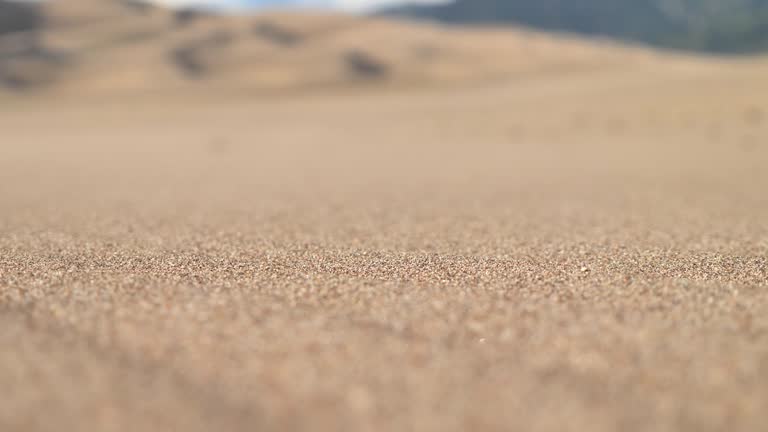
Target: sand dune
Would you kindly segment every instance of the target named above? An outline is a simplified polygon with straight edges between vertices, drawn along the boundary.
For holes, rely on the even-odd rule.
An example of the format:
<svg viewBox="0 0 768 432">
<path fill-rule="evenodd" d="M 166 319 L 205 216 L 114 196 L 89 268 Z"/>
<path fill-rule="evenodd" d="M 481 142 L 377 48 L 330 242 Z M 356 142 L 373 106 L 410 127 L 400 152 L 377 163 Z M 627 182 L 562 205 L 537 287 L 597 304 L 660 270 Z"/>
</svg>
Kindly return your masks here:
<svg viewBox="0 0 768 432">
<path fill-rule="evenodd" d="M 154 7 L 135 7 L 136 2 L 69 0 L 65 2 L 53 2 L 44 8 L 49 24 L 40 35 L 16 35 L 0 40 L 0 84 L 7 90 L 33 90 L 75 94 L 165 91 L 205 87 L 262 90 L 377 83 L 385 85 L 472 82 L 555 70 L 563 72 L 580 68 L 597 68 L 651 61 L 659 56 L 644 50 L 510 29 L 454 29 L 433 25 L 338 15 L 265 14 L 246 17 L 197 14 Z"/>
</svg>

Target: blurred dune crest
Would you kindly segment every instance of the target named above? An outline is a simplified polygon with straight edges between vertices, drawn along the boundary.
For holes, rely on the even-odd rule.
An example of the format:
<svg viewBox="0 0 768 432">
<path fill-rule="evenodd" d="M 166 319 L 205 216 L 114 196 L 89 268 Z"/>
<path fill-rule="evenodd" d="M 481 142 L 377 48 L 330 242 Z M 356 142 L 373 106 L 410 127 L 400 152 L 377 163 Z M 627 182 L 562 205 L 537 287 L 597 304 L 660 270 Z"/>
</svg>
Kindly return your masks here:
<svg viewBox="0 0 768 432">
<path fill-rule="evenodd" d="M 660 60 L 665 57 L 645 49 L 551 35 L 512 28 L 494 29 L 453 28 L 432 24 L 338 14 L 273 13 L 248 15 L 219 15 L 188 9 L 168 9 L 136 0 L 67 0 L 38 6 L 43 23 L 35 30 L 10 32 L 0 36 L 0 93 L 27 92 L 85 95 L 188 90 L 195 88 L 262 90 L 276 90 L 369 84 L 399 85 L 474 82 L 546 72 L 554 73 Z"/>
</svg>

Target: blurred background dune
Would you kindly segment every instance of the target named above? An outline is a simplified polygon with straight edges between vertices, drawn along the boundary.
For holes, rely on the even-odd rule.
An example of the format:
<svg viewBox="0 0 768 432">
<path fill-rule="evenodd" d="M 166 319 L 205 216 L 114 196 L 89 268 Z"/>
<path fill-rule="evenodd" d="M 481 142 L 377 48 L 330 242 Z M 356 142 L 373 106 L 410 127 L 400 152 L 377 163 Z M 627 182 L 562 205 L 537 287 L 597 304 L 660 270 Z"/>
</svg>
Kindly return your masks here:
<svg viewBox="0 0 768 432">
<path fill-rule="evenodd" d="M 498 21 L 493 27 L 473 28 L 442 25 L 436 22 L 395 21 L 385 16 L 353 16 L 334 13 L 271 12 L 259 14 L 223 14 L 201 9 L 172 9 L 140 1 L 74 0 L 34 3 L 13 3 L 3 0 L 4 15 L 14 14 L 0 39 L 0 92 L 66 93 L 72 95 L 147 93 L 203 90 L 266 91 L 359 85 L 435 85 L 494 81 L 541 74 L 565 74 L 619 67 L 626 68 L 653 64 L 661 68 L 687 62 L 705 64 L 707 60 L 656 52 L 648 48 L 600 40 L 587 40 L 564 34 L 549 34 L 533 28 L 503 27 Z M 390 13 L 403 14 L 401 8 Z"/>
</svg>

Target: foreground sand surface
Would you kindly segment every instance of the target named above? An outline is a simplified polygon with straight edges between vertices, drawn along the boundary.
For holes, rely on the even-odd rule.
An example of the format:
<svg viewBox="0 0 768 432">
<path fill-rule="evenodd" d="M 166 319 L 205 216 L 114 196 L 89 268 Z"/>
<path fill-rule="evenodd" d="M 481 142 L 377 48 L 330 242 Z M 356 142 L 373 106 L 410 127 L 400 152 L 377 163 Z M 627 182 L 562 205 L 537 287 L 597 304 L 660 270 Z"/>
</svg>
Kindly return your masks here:
<svg viewBox="0 0 768 432">
<path fill-rule="evenodd" d="M 421 431 L 511 430 L 540 431 L 759 431 L 768 424 L 768 135 L 768 66 L 761 60 L 722 61 L 689 59 L 536 74 L 436 88 L 357 88 L 264 96 L 209 93 L 82 99 L 35 96 L 0 100 L 0 431 L 416 430 Z"/>
</svg>

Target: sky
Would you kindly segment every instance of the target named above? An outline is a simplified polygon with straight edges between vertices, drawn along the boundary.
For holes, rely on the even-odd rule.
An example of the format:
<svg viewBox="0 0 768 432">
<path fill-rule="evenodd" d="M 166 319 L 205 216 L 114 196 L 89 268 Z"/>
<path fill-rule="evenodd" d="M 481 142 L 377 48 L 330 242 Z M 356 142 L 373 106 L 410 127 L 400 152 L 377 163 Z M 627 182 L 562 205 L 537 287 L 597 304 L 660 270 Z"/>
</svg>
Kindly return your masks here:
<svg viewBox="0 0 768 432">
<path fill-rule="evenodd" d="M 350 11 L 364 11 L 374 9 L 379 7 L 405 3 L 419 3 L 423 4 L 444 2 L 447 0 L 153 0 L 157 2 L 173 6 L 192 5 L 198 5 L 202 4 L 229 8 L 238 7 L 253 7 L 257 8 L 262 7 L 268 8 L 281 7 L 288 7 L 323 8 Z"/>
</svg>

